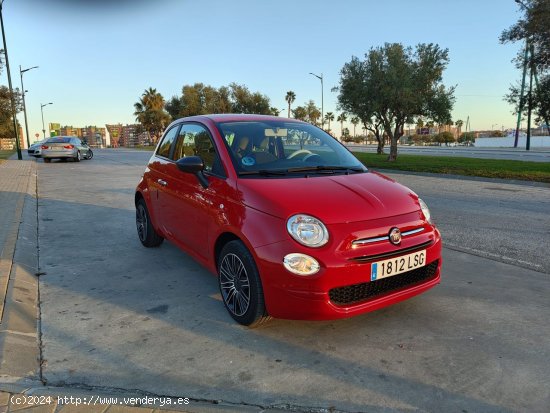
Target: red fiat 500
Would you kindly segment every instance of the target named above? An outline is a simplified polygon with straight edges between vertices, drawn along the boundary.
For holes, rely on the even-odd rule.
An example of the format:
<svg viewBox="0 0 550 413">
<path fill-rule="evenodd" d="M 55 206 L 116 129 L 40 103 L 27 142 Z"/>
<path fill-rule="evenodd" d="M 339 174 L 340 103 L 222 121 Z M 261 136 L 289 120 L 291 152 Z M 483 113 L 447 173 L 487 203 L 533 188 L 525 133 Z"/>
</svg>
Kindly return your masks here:
<svg viewBox="0 0 550 413">
<path fill-rule="evenodd" d="M 169 126 L 160 140 L 135 193 L 137 231 L 142 245 L 156 248 L 167 238 L 218 276 L 220 292 L 226 309 L 237 322 L 250 326 L 259 324 L 271 316 L 279 318 L 320 320 L 353 316 L 399 302 L 428 290 L 439 282 L 441 263 L 441 237 L 431 220 L 428 207 L 413 191 L 380 174 L 369 171 L 341 144 L 322 130 L 308 123 L 276 117 L 255 115 L 210 115 L 179 119 Z"/>
</svg>

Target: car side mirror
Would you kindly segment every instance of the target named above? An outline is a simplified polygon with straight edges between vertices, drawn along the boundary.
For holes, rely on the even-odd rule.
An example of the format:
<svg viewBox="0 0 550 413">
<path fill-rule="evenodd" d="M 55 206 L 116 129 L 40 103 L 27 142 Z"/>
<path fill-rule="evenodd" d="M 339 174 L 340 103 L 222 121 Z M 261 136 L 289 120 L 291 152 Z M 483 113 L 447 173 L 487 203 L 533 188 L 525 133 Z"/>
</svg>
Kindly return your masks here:
<svg viewBox="0 0 550 413">
<path fill-rule="evenodd" d="M 204 162 L 201 157 L 197 156 L 189 156 L 178 159 L 176 163 L 179 170 L 185 173 L 189 173 L 195 175 L 201 185 L 206 189 L 209 185 L 207 178 L 203 175 L 204 166 Z"/>
</svg>

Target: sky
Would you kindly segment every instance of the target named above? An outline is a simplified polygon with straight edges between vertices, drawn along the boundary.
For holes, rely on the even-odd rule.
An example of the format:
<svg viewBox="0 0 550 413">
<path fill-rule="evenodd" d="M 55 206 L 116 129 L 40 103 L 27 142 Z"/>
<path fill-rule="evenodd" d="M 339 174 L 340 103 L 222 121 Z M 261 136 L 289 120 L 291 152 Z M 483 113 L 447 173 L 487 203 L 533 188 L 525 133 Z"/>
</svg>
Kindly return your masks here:
<svg viewBox="0 0 550 413">
<path fill-rule="evenodd" d="M 135 122 L 133 105 L 148 87 L 156 88 L 166 99 L 180 94 L 184 85 L 199 82 L 216 87 L 237 83 L 268 96 L 272 105 L 286 113 L 285 93 L 291 89 L 297 95 L 293 106 L 302 105 L 311 99 L 321 107 L 321 82 L 309 73 L 322 74 L 324 79 L 324 112 L 339 113 L 336 93 L 330 89 L 338 85 L 340 69 L 355 56 L 362 58 L 372 48 L 396 41 L 410 47 L 420 43 L 435 43 L 449 50 L 450 61 L 444 76 L 445 86 L 456 86 L 453 120 L 470 120 L 471 130 L 514 128 L 513 107 L 503 101 L 510 84 L 517 82 L 521 74 L 512 62 L 522 44 L 499 44 L 499 35 L 522 15 L 514 0 L 375 0 L 194 0 L 5 0 L 2 8 L 13 86 L 20 87 L 19 67 L 40 66 L 23 74 L 31 143 L 42 128 L 40 104 L 54 103 L 43 108 L 45 123 L 55 122 L 76 127 Z M 0 83 L 8 85 L 5 69 L 0 76 Z M 338 134 L 340 125 L 331 127 Z M 20 123 L 24 125 L 23 115 L 19 114 Z"/>
</svg>

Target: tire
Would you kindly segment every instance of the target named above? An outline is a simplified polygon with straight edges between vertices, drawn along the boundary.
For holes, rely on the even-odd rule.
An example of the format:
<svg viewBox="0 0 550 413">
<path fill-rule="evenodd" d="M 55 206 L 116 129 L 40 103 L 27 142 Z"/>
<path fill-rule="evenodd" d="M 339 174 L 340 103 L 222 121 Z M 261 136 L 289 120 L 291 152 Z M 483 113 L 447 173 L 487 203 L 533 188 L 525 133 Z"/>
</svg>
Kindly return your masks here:
<svg viewBox="0 0 550 413">
<path fill-rule="evenodd" d="M 76 157 L 72 159 L 74 159 L 74 162 L 80 162 L 82 158 L 81 155 L 80 151 L 77 151 Z"/>
<path fill-rule="evenodd" d="M 152 225 L 150 217 L 145 201 L 141 198 L 136 204 L 136 226 L 139 238 L 144 247 L 151 248 L 160 246 L 163 242 L 164 238 L 159 235 L 155 230 Z"/>
<path fill-rule="evenodd" d="M 93 152 L 90 148 L 88 151 L 87 157 L 86 155 L 85 159 L 89 160 L 93 158 Z"/>
<path fill-rule="evenodd" d="M 51 162 L 51 158 L 43 158 L 44 162 L 46 163 L 50 163 Z"/>
<path fill-rule="evenodd" d="M 226 309 L 234 320 L 243 325 L 250 327 L 256 327 L 264 323 L 270 319 L 266 311 L 263 290 L 260 277 L 252 255 L 241 241 L 236 240 L 228 243 L 224 246 L 220 254 L 218 262 L 218 283 L 223 302 Z"/>
</svg>

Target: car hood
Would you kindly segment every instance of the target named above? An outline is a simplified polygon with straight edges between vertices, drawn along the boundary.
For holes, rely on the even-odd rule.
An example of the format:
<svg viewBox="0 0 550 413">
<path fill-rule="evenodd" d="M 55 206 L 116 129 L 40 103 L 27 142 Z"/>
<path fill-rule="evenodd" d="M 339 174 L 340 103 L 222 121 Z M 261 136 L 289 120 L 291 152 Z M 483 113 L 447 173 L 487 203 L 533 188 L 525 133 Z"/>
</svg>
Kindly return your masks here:
<svg viewBox="0 0 550 413">
<path fill-rule="evenodd" d="M 288 178 L 241 178 L 238 182 L 238 187 L 245 205 L 283 219 L 298 213 L 308 214 L 316 217 L 326 224 L 331 224 L 362 221 L 405 214 L 419 210 L 418 197 L 414 192 L 389 178 L 377 173 L 368 172 L 359 174 Z"/>
</svg>

